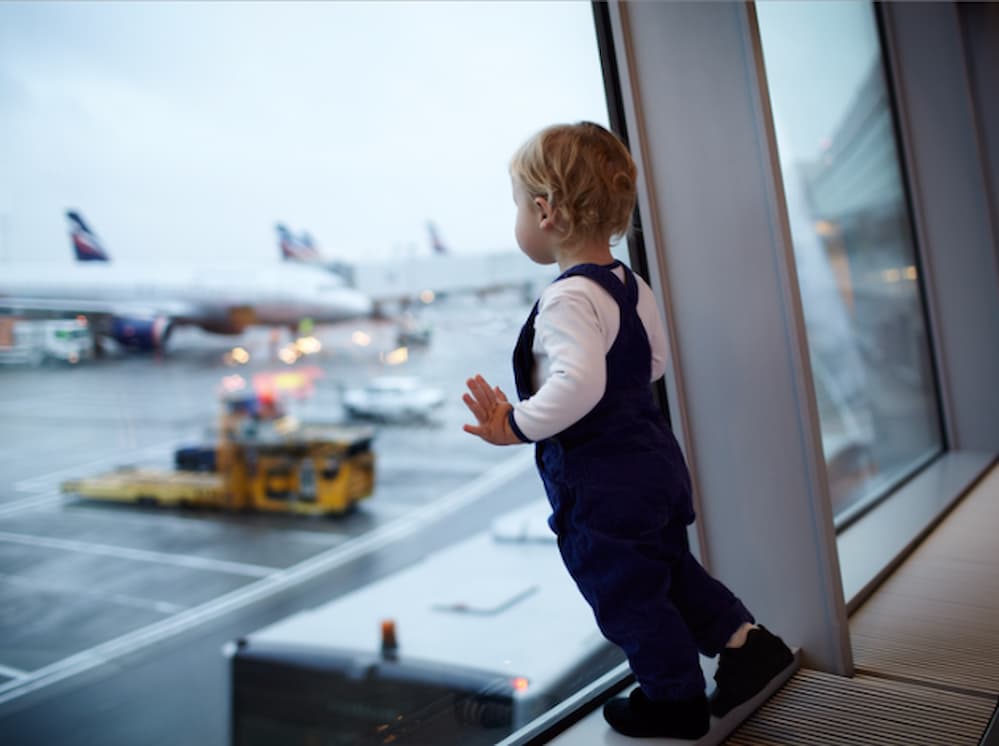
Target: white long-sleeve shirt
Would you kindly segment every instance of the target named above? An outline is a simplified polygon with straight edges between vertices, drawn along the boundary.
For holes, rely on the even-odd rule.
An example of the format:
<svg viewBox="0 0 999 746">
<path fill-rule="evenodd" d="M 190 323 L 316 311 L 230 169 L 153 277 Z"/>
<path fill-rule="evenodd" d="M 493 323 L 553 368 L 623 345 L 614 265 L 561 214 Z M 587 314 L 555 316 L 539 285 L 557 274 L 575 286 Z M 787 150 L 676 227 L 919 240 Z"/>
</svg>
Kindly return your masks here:
<svg viewBox="0 0 999 746">
<path fill-rule="evenodd" d="M 514 405 L 513 418 L 520 431 L 532 441 L 539 441 L 561 432 L 590 412 L 603 396 L 606 385 L 606 356 L 617 336 L 620 325 L 620 310 L 614 298 L 596 282 L 581 276 L 573 276 L 548 285 L 540 296 L 532 350 L 536 359 L 532 382 L 534 395 Z M 637 310 L 650 342 L 651 352 L 650 382 L 664 375 L 667 359 L 667 346 L 665 333 L 651 289 L 643 279 L 635 275 L 639 293 Z M 620 266 L 612 271 L 624 282 L 624 269 Z"/>
</svg>

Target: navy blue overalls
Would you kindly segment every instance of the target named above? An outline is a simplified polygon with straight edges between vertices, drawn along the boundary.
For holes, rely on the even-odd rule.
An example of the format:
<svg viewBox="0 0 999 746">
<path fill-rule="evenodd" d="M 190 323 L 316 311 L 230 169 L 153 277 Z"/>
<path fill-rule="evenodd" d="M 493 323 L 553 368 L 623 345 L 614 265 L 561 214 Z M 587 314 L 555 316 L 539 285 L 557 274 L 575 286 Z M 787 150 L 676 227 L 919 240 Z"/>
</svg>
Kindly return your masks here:
<svg viewBox="0 0 999 746">
<path fill-rule="evenodd" d="M 686 699 L 701 695 L 706 687 L 698 662 L 698 651 L 714 657 L 741 624 L 753 617 L 726 587 L 709 575 L 689 552 L 686 528 L 694 519 L 689 474 L 682 454 L 662 412 L 655 403 L 650 385 L 651 351 L 648 338 L 637 311 L 638 287 L 634 276 L 626 266 L 624 283 L 613 272 L 617 262 L 610 265 L 582 264 L 568 269 L 556 281 L 579 274 L 601 285 L 620 307 L 620 330 L 606 357 L 607 377 L 605 395 L 587 415 L 557 435 L 536 443 L 536 460 L 553 512 L 549 520 L 568 570 L 592 609 L 603 635 L 624 650 L 639 684 L 650 699 Z M 534 321 L 539 307 L 536 302 L 521 332 L 513 355 L 515 381 L 520 400 L 532 395 Z"/>
</svg>

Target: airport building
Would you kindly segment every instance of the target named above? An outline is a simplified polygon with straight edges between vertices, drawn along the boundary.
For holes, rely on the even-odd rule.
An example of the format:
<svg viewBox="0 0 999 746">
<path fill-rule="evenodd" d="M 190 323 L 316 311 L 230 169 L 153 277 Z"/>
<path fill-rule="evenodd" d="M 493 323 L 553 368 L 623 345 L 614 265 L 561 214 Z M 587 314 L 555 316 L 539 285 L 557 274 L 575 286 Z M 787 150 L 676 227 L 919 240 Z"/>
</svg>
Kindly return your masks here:
<svg viewBox="0 0 999 746">
<path fill-rule="evenodd" d="M 589 3 L 610 128 L 627 143 L 639 168 L 638 209 L 623 254 L 652 287 L 666 326 L 670 362 L 654 389 L 690 466 L 697 516 L 688 538 L 701 563 L 795 649 L 797 669 L 777 693 L 725 722 L 716 720 L 702 744 L 999 744 L 999 384 L 999 3 L 620 2 Z M 588 670 L 553 660 L 578 640 L 551 623 L 563 607 L 543 604 L 545 577 L 523 587 L 497 579 L 504 591 L 479 610 L 457 602 L 431 609 L 485 616 L 538 601 L 551 642 L 535 652 L 539 680 L 557 681 L 557 699 L 522 702 L 522 716 L 505 716 L 496 690 L 476 700 L 472 718 L 452 706 L 447 685 L 436 692 L 465 728 L 437 741 L 440 708 L 405 713 L 407 727 L 392 731 L 393 703 L 383 692 L 338 707 L 322 697 L 323 665 L 348 667 L 359 692 L 372 685 L 379 663 L 391 667 L 418 635 L 386 623 L 374 660 L 333 645 L 316 655 L 324 640 L 366 640 L 325 624 L 339 614 L 377 618 L 378 587 L 415 604 L 423 597 L 414 567 L 463 564 L 462 539 L 477 547 L 498 506 L 538 487 L 531 458 L 485 471 L 466 485 L 456 480 L 479 453 L 439 447 L 432 436 L 397 428 L 371 445 L 398 495 L 423 487 L 384 452 L 397 447 L 407 465 L 429 454 L 454 483 L 446 506 L 420 505 L 409 523 L 376 524 L 386 494 L 377 492 L 349 517 L 366 531 L 344 539 L 345 554 L 301 555 L 270 576 L 271 537 L 253 528 L 260 564 L 175 564 L 245 575 L 256 585 L 224 587 L 210 612 L 178 607 L 150 633 L 162 647 L 144 648 L 138 628 L 38 669 L 0 656 L 0 741 L 7 743 L 233 743 L 563 744 L 629 743 L 606 726 L 600 708 L 635 684 L 627 665 L 597 646 Z M 480 685 L 467 646 L 469 673 L 456 660 L 427 662 L 455 687 Z M 355 354 L 333 360 L 360 384 L 376 365 Z M 369 740 L 337 740 L 337 721 L 376 725 Z M 156 562 L 167 553 L 107 549 L 106 537 L 97 553 Z M 515 340 L 516 329 L 488 318 L 480 336 Z M 475 553 L 466 565 L 495 580 L 504 573 Z M 0 502 L 0 544 L 17 540 Z M 190 676 L 193 692 L 212 691 L 203 708 L 178 684 Z M 257 659 L 240 658 L 256 641 L 276 645 Z M 464 349 L 438 366 L 459 377 Z M 470 329 L 479 310 L 470 304 L 454 314 Z M 520 618 L 510 636 L 529 639 L 532 621 Z M 18 561 L 0 554 L 0 572 L 14 576 Z M 72 551 L 70 535 L 38 546 Z M 512 689 L 530 688 L 530 675 L 510 679 Z M 252 697 L 232 676 L 252 676 Z M 540 565 L 518 559 L 525 576 Z"/>
</svg>

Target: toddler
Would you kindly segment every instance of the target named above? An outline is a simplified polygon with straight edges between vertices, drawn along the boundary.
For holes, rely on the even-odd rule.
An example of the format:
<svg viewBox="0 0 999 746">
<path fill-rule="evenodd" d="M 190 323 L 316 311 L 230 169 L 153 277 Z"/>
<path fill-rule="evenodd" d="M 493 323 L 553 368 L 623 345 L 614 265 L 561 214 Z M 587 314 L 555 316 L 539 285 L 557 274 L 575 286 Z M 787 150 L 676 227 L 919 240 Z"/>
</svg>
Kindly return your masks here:
<svg viewBox="0 0 999 746">
<path fill-rule="evenodd" d="M 650 287 L 611 255 L 610 244 L 628 232 L 636 200 L 636 167 L 625 147 L 613 134 L 593 123 L 550 126 L 529 139 L 514 155 L 510 168 L 516 213 L 515 236 L 522 251 L 536 263 L 558 264 L 563 273 L 543 291 L 522 329 L 512 357 L 518 402 L 512 405 L 502 391 L 479 376 L 469 379 L 463 399 L 478 423 L 463 429 L 495 445 L 536 443 L 536 462 L 553 512 L 549 521 L 566 567 L 593 611 L 602 633 L 625 652 L 639 685 L 629 696 L 606 703 L 603 715 L 615 730 L 634 737 L 698 738 L 709 730 L 710 714 L 721 716 L 759 692 L 793 660 L 782 640 L 754 622 L 753 616 L 724 585 L 709 575 L 688 550 L 687 527 L 694 521 L 689 474 L 682 454 L 649 384 L 664 375 L 667 354 L 665 334 Z M 697 654 L 720 655 L 714 696 L 709 703 Z"/>
</svg>

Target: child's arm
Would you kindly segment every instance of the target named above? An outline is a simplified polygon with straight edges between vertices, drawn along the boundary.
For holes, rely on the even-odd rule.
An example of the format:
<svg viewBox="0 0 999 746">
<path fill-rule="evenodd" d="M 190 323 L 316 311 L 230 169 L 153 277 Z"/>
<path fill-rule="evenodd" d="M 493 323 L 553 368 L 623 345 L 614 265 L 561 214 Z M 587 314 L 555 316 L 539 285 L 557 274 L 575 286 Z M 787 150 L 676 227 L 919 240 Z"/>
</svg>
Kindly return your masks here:
<svg viewBox="0 0 999 746">
<path fill-rule="evenodd" d="M 479 425 L 464 424 L 463 430 L 495 445 L 510 445 L 524 442 L 511 429 L 508 418 L 512 407 L 505 395 L 499 387 L 491 387 L 480 374 L 466 381 L 471 395 L 467 393 L 463 395 L 463 400 L 477 420 Z"/>
<path fill-rule="evenodd" d="M 604 292 L 587 278 L 573 277 L 558 282 L 543 294 L 535 324 L 535 354 L 544 356 L 536 374 L 543 377 L 540 387 L 533 395 L 516 403 L 512 424 L 517 426 L 515 433 L 525 435 L 524 439 L 537 442 L 560 433 L 586 415 L 604 395 L 606 386 L 606 353 L 614 339 L 607 329 L 607 319 L 601 319 L 590 294 Z M 619 314 L 616 302 L 608 294 L 609 312 L 615 315 Z"/>
</svg>

